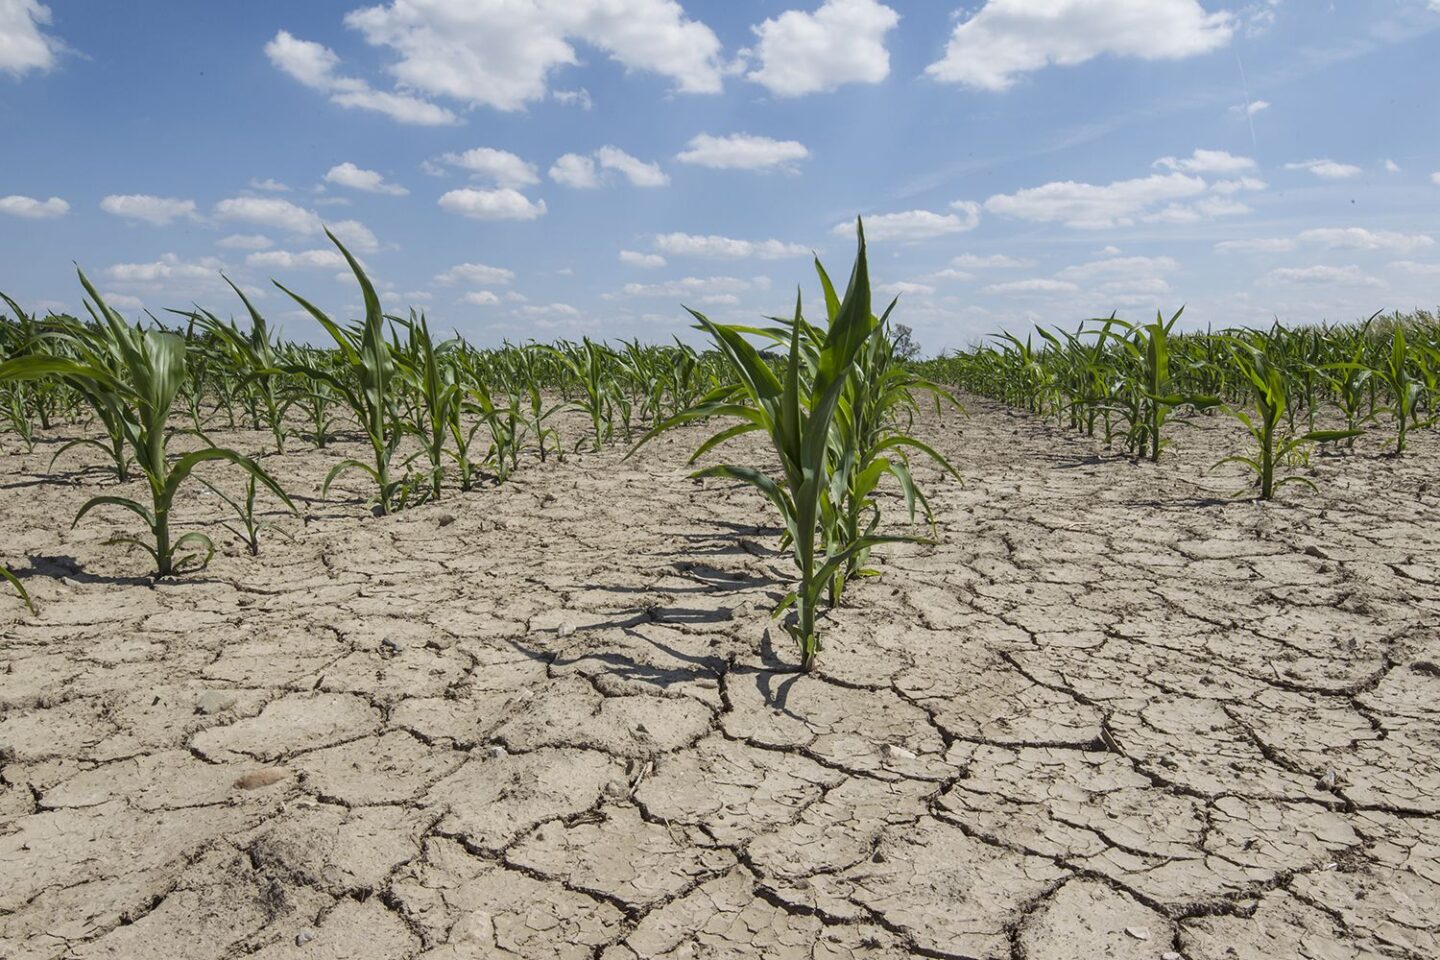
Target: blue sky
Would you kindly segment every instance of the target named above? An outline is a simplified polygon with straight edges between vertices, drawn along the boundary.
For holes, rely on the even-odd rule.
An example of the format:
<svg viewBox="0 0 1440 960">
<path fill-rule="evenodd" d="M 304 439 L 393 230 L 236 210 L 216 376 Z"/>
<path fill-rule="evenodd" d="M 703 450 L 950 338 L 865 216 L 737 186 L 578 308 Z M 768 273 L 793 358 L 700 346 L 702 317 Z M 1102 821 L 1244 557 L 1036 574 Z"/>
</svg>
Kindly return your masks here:
<svg viewBox="0 0 1440 960">
<path fill-rule="evenodd" d="M 531 337 L 691 337 L 681 303 L 731 322 L 789 310 L 797 283 L 816 306 L 809 251 L 843 273 L 853 253 L 853 217 L 867 218 L 874 276 L 929 352 L 1036 322 L 1065 325 L 1115 310 L 1131 318 L 1185 304 L 1190 326 L 1335 320 L 1440 303 L 1440 0 L 683 0 L 398 0 L 373 6 L 332 2 L 148 3 L 0 0 L 0 123 L 10 136 L 0 174 L 0 288 L 30 307 L 80 310 L 75 260 L 125 314 L 198 303 L 225 314 L 240 308 L 219 277 L 223 270 L 293 337 L 317 331 L 269 281 L 272 277 L 341 315 L 356 311 L 359 299 L 319 229 L 330 224 L 363 259 L 392 309 L 414 306 L 480 344 Z"/>
</svg>

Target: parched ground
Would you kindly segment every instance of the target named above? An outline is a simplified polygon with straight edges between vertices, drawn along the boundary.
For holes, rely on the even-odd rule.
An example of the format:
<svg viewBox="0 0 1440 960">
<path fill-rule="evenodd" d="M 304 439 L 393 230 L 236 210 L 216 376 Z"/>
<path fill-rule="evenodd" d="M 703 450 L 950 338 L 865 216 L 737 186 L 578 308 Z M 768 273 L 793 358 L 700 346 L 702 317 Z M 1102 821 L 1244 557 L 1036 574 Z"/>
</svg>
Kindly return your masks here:
<svg viewBox="0 0 1440 960">
<path fill-rule="evenodd" d="M 884 551 L 881 577 L 855 585 L 850 604 L 828 617 L 820 672 L 783 673 L 794 653 L 767 615 L 790 575 L 765 503 L 745 488 L 685 479 L 682 456 L 702 433 L 671 436 L 625 464 L 614 451 L 525 466 L 512 482 L 386 518 L 370 518 L 357 500 L 317 498 L 332 452 L 297 451 L 265 461 L 295 492 L 316 497 L 251 559 L 228 546 L 207 571 L 152 586 L 142 555 L 104 542 L 125 520 L 99 513 L 69 529 L 75 507 L 111 484 L 72 453 L 45 473 L 54 443 L 0 457 L 0 557 L 22 574 L 41 610 L 34 618 L 0 589 L 0 956 L 8 958 L 629 958 L 648 957 L 1311 958 L 1440 957 L 1440 488 L 1440 438 L 1426 434 L 1403 461 L 1379 457 L 1380 441 L 1312 466 L 1321 494 L 1293 488 L 1275 504 L 1228 500 L 1240 477 L 1206 469 L 1239 441 L 1219 419 L 1177 426 L 1175 453 L 1158 467 L 1128 462 L 1054 427 L 974 399 L 970 415 L 921 425 L 969 478 L 963 489 L 927 470 L 944 543 Z M 195 487 L 180 511 L 221 540 L 215 497 Z M 255 452 L 262 436 L 236 432 L 220 439 Z"/>
</svg>

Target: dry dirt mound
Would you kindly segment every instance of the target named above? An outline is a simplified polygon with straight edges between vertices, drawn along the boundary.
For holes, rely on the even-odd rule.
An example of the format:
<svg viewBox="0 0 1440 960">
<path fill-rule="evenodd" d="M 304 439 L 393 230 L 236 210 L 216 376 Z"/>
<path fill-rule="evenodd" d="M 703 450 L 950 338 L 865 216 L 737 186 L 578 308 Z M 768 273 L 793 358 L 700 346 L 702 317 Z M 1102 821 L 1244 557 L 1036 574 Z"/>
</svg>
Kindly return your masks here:
<svg viewBox="0 0 1440 960">
<path fill-rule="evenodd" d="M 944 544 L 886 551 L 881 577 L 855 585 L 852 604 L 828 617 L 820 673 L 802 677 L 773 669 L 793 657 L 767 615 L 790 575 L 764 503 L 746 489 L 683 478 L 684 435 L 659 442 L 628 463 L 612 452 L 523 468 L 512 483 L 377 520 L 354 503 L 314 502 L 290 543 L 272 534 L 261 557 L 220 556 L 207 572 L 151 586 L 141 556 L 107 544 L 106 518 L 68 528 L 74 509 L 106 481 L 96 473 L 44 474 L 52 446 L 1 459 L 0 543 L 41 607 L 35 618 L 0 590 L 0 957 L 285 958 L 647 957 L 1420 958 L 1440 956 L 1440 510 L 1427 484 L 1440 462 L 1432 435 L 1398 463 L 1363 451 L 1314 465 L 1323 491 L 1265 505 L 1227 500 L 1240 480 L 1204 472 L 1237 438 L 1216 420 L 1177 428 L 1177 454 L 1157 468 L 1099 455 L 1090 442 L 976 400 L 970 418 L 923 425 L 969 477 L 964 489 L 930 476 Z M 335 451 L 266 458 L 295 492 L 314 495 Z M 216 518 L 215 499 L 192 492 L 181 514 Z M 224 441 L 256 450 L 259 435 L 234 434 Z"/>
</svg>

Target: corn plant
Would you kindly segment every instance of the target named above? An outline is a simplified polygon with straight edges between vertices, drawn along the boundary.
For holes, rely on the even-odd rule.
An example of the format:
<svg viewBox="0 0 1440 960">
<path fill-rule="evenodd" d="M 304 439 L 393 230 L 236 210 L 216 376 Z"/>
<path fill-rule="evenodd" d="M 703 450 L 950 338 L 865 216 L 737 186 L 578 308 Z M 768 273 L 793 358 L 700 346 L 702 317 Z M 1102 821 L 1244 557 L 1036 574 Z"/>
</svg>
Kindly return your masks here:
<svg viewBox="0 0 1440 960">
<path fill-rule="evenodd" d="M 203 478 L 199 480 L 225 503 L 237 517 L 235 523 L 223 520 L 220 524 L 244 545 L 251 556 L 258 556 L 260 552 L 259 534 L 262 530 L 272 529 L 283 534 L 280 528 L 259 519 L 256 514 L 257 478 L 252 474 L 247 476 L 246 487 L 243 496 L 236 498 Z"/>
<path fill-rule="evenodd" d="M 395 412 L 396 368 L 391 348 L 385 336 L 384 319 L 377 294 L 361 265 L 327 228 L 326 235 L 344 255 L 361 288 L 366 314 L 358 330 L 345 330 L 314 305 L 275 280 L 276 286 L 296 301 L 321 325 L 336 343 L 340 367 L 349 375 L 348 379 L 315 363 L 288 365 L 286 371 L 329 384 L 352 411 L 372 446 L 372 464 L 348 457 L 331 468 L 322 485 L 323 496 L 337 476 L 355 468 L 369 475 L 378 486 L 377 505 L 383 515 L 398 509 L 407 490 L 404 476 L 397 480 L 391 476 L 391 463 L 402 435 Z"/>
<path fill-rule="evenodd" d="M 1236 455 L 1223 458 L 1215 466 L 1231 462 L 1243 465 L 1255 474 L 1260 499 L 1269 500 L 1279 488 L 1289 483 L 1299 483 L 1317 489 L 1309 478 L 1294 474 L 1277 476 L 1277 466 L 1306 444 L 1330 442 L 1354 437 L 1363 431 L 1353 429 L 1310 431 L 1298 436 L 1281 434 L 1280 425 L 1288 404 L 1288 384 L 1282 366 L 1273 358 L 1274 335 L 1254 334 L 1252 340 L 1233 336 L 1229 341 L 1233 365 L 1250 384 L 1252 409 L 1226 405 L 1221 408 L 1242 423 L 1257 448 L 1254 456 Z"/>
<path fill-rule="evenodd" d="M 114 507 L 130 511 L 143 519 L 151 535 L 148 541 L 129 536 L 116 536 L 113 541 L 138 546 L 150 554 L 155 563 L 157 577 L 171 576 L 192 563 L 203 567 L 214 554 L 213 541 L 197 530 L 173 538 L 170 524 L 175 495 L 197 466 L 212 461 L 229 461 L 263 484 L 288 505 L 294 506 L 279 485 L 255 462 L 233 450 L 212 446 L 180 455 L 172 461 L 167 448 L 170 432 L 166 424 L 186 373 L 185 341 L 178 333 L 130 326 L 108 306 L 81 271 L 79 277 L 90 299 L 86 306 L 95 314 L 115 356 L 119 358 L 122 377 L 107 369 L 64 358 L 33 355 L 9 361 L 0 379 L 34 379 L 57 375 L 88 385 L 88 389 L 107 397 L 107 406 L 122 413 L 120 420 L 136 466 L 146 479 L 151 499 L 148 505 L 126 497 L 107 495 L 93 497 L 81 506 L 74 519 L 72 527 L 94 508 Z M 204 549 L 204 556 L 181 552 L 189 546 Z"/>
<path fill-rule="evenodd" d="M 739 420 L 700 444 L 696 457 L 732 439 L 753 432 L 764 433 L 781 464 L 778 479 L 751 465 L 722 464 L 697 470 L 692 476 L 732 479 L 756 487 L 780 512 L 800 583 L 781 603 L 776 613 L 794 607 L 794 615 L 784 626 L 800 650 L 802 670 L 812 670 L 821 647 L 815 618 L 822 595 L 852 555 L 886 542 L 925 542 L 913 537 L 865 535 L 838 550 L 827 550 L 823 535 L 824 524 L 834 513 L 831 445 L 832 427 L 859 353 L 882 328 L 870 310 L 870 290 L 863 230 L 859 231 L 859 249 L 845 297 L 835 312 L 814 354 L 813 369 L 808 369 L 804 337 L 805 323 L 798 294 L 783 372 L 779 375 L 746 337 L 752 328 L 720 324 L 687 307 L 701 329 L 710 335 L 736 383 L 718 388 L 692 407 L 655 426 L 639 443 L 686 422 L 714 417 Z"/>
<path fill-rule="evenodd" d="M 1391 398 L 1391 405 L 1376 411 L 1392 414 L 1395 423 L 1396 439 L 1393 455 L 1399 457 L 1405 453 L 1408 432 L 1412 427 L 1421 425 L 1418 416 L 1418 402 L 1423 394 L 1423 383 L 1412 375 L 1413 352 L 1407 344 L 1402 324 L 1397 323 L 1392 331 L 1390 348 L 1380 363 L 1372 369 L 1372 375 L 1387 388 Z"/>
</svg>

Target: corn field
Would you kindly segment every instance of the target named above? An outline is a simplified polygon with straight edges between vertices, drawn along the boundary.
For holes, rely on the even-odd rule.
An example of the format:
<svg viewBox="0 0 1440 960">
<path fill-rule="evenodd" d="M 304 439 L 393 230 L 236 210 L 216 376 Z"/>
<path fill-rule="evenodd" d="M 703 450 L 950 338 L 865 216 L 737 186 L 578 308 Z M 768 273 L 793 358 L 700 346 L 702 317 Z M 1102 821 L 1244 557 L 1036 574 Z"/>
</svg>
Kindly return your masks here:
<svg viewBox="0 0 1440 960">
<path fill-rule="evenodd" d="M 842 603 L 847 581 L 876 572 L 865 564 L 873 549 L 886 543 L 931 541 L 923 537 L 882 531 L 882 481 L 889 477 L 908 524 L 930 516 L 929 503 L 909 469 L 917 453 L 957 480 L 960 474 L 940 453 L 905 430 L 922 394 L 958 409 L 958 400 L 896 357 L 888 316 L 872 313 L 863 231 L 857 260 L 842 301 L 818 260 L 815 265 L 825 293 L 825 322 L 807 322 L 800 306 L 770 327 L 726 326 L 691 311 L 715 348 L 702 353 L 684 344 L 533 342 L 479 350 L 458 337 L 436 336 L 425 314 L 387 315 L 365 270 L 336 237 L 329 237 L 349 263 L 366 307 L 363 319 L 342 323 L 276 280 L 276 286 L 314 319 L 333 344 L 323 347 L 283 340 L 242 290 L 231 283 L 245 322 L 197 306 L 133 325 L 120 316 L 80 271 L 88 319 L 54 314 L 37 318 L 6 297 L 11 315 L 0 324 L 0 392 L 10 439 L 29 452 L 45 432 L 61 424 L 91 424 L 103 435 L 60 444 L 49 463 L 80 461 L 122 483 L 142 476 L 149 498 L 96 495 L 79 508 L 74 523 L 98 509 L 126 510 L 143 523 L 140 534 L 115 539 L 150 554 L 156 578 L 205 567 L 217 549 L 208 533 L 173 530 L 176 492 L 193 477 L 235 514 L 221 526 L 255 556 L 261 551 L 263 497 L 294 512 L 286 484 L 254 458 L 212 443 L 209 431 L 247 427 L 267 438 L 266 451 L 281 454 L 301 443 L 325 450 L 338 436 L 359 437 L 369 454 L 335 460 L 321 485 L 322 498 L 342 475 L 356 474 L 370 490 L 368 505 L 381 516 L 503 483 L 527 462 L 543 463 L 617 445 L 633 450 L 672 428 L 697 420 L 739 420 L 700 445 L 690 462 L 751 431 L 765 433 L 781 470 L 757 464 L 711 466 L 695 473 L 754 485 L 780 513 L 799 584 L 776 607 L 808 670 L 819 652 L 819 610 Z M 227 464 L 244 474 L 245 492 L 234 496 L 194 471 L 211 462 Z M 589 428 L 580 436 L 561 436 L 558 414 L 579 412 Z M 200 449 L 173 453 L 169 442 L 179 435 L 200 442 Z M 3 577 L 30 603 L 23 580 L 2 566 Z"/>
</svg>

